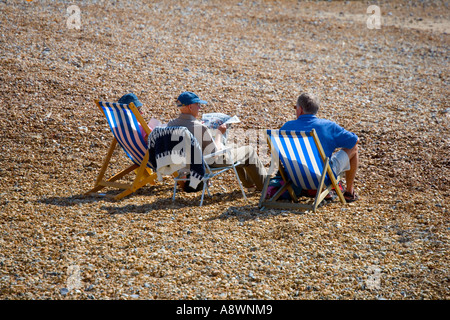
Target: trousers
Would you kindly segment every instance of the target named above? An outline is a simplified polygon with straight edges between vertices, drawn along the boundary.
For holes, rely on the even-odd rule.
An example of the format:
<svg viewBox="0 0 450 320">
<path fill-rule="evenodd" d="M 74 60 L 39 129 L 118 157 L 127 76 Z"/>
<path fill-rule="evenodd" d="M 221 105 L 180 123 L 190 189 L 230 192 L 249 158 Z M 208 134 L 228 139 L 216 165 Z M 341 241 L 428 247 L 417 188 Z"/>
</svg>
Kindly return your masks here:
<svg viewBox="0 0 450 320">
<path fill-rule="evenodd" d="M 244 187 L 248 188 L 252 187 L 256 187 L 257 190 L 262 190 L 264 185 L 264 180 L 267 174 L 266 170 L 263 164 L 260 160 L 255 150 L 252 146 L 243 146 L 239 147 L 232 144 L 230 152 L 216 158 L 214 162 L 209 165 L 212 167 L 220 167 L 240 161 L 240 165 L 236 166 L 236 170 L 241 181 Z"/>
</svg>

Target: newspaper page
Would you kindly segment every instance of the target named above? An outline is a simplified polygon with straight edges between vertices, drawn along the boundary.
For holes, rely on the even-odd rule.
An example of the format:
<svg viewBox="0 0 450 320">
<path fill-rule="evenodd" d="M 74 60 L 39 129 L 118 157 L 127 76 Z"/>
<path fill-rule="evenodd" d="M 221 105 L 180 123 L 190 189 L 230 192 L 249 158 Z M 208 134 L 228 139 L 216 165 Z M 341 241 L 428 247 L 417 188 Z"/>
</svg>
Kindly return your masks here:
<svg viewBox="0 0 450 320">
<path fill-rule="evenodd" d="M 236 116 L 231 116 L 221 113 L 207 113 L 202 115 L 202 123 L 204 124 L 211 129 L 211 131 L 215 139 L 215 137 L 217 133 L 217 129 L 220 125 L 225 124 L 227 125 L 227 128 L 229 128 L 232 124 L 241 122 L 239 118 Z M 227 141 L 227 136 L 228 130 L 227 130 L 223 136 L 222 142 L 225 146 Z"/>
</svg>

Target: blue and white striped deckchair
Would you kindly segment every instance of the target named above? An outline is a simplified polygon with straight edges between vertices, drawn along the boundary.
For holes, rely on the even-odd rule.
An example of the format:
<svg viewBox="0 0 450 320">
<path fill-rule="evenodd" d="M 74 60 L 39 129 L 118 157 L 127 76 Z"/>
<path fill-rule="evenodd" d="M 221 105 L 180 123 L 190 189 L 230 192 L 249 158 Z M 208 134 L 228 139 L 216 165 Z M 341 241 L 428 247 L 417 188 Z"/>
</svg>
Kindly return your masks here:
<svg viewBox="0 0 450 320">
<path fill-rule="evenodd" d="M 97 178 L 94 188 L 85 194 L 91 194 L 97 192 L 105 187 L 112 187 L 126 190 L 113 197 L 116 201 L 128 195 L 147 184 L 155 184 L 157 176 L 150 166 L 149 159 L 149 154 L 147 146 L 147 142 L 140 132 L 139 123 L 148 135 L 152 131 L 132 102 L 128 105 L 124 104 L 96 101 L 95 102 L 105 116 L 112 132 L 114 137 Z M 132 165 L 109 178 L 105 181 L 104 176 L 110 162 L 113 152 L 116 147 L 118 143 L 133 163 Z M 115 181 L 122 178 L 133 171 L 137 174 L 132 183 L 120 183 Z"/>
<path fill-rule="evenodd" d="M 342 203 L 346 203 L 345 199 L 338 185 L 339 180 L 343 177 L 336 177 L 323 150 L 319 139 L 314 129 L 310 132 L 275 130 L 266 130 L 267 140 L 271 150 L 272 157 L 268 175 L 266 179 L 258 207 L 301 208 L 316 210 L 318 206 L 323 200 L 333 187 Z M 285 182 L 283 187 L 270 199 L 266 199 L 267 188 L 270 180 L 270 176 L 274 171 L 278 164 L 282 178 Z M 293 189 L 292 184 L 304 190 L 317 190 L 315 199 L 313 204 L 298 203 L 298 198 Z M 294 203 L 281 202 L 277 200 L 287 189 Z"/>
</svg>

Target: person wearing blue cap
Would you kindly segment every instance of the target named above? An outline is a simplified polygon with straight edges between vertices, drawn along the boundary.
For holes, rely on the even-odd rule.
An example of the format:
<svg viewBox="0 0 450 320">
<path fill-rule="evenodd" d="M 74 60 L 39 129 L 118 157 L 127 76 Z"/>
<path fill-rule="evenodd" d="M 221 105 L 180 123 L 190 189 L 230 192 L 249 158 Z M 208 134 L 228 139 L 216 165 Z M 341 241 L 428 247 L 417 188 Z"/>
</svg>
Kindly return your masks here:
<svg viewBox="0 0 450 320">
<path fill-rule="evenodd" d="M 186 91 L 179 95 L 176 103 L 180 111 L 179 117 L 169 122 L 167 126 L 182 126 L 187 127 L 189 131 L 193 134 L 201 145 L 204 152 L 205 155 L 220 150 L 221 142 L 221 134 L 225 133 L 226 125 L 221 126 L 215 140 L 208 127 L 204 125 L 201 121 L 197 120 L 201 106 L 207 104 L 207 101 L 202 100 L 193 92 Z M 206 149 L 207 153 L 205 153 Z"/>
<path fill-rule="evenodd" d="M 131 103 L 133 103 L 141 114 L 142 114 L 141 108 L 143 105 L 139 100 L 137 96 L 133 93 L 128 93 L 124 95 L 118 100 L 118 103 L 127 105 Z M 140 123 L 138 123 L 140 131 L 145 140 L 147 140 L 147 137 L 148 135 L 143 128 Z"/>
<path fill-rule="evenodd" d="M 124 95 L 118 100 L 118 103 L 123 104 L 127 104 L 127 105 L 132 102 L 139 110 L 143 105 L 139 100 L 137 96 L 133 93 L 128 93 Z"/>
<path fill-rule="evenodd" d="M 177 105 L 180 111 L 179 117 L 168 122 L 167 126 L 182 126 L 187 128 L 195 137 L 202 147 L 203 154 L 206 155 L 218 151 L 223 147 L 222 142 L 222 135 L 226 132 L 227 128 L 225 124 L 221 125 L 218 130 L 215 141 L 209 128 L 197 119 L 202 105 L 206 105 L 207 101 L 202 100 L 193 92 L 186 91 L 180 94 L 177 99 Z M 210 164 L 213 167 L 225 166 L 228 161 L 238 161 L 242 164 L 236 167 L 240 179 L 246 188 L 255 188 L 258 190 L 262 190 L 266 173 L 264 166 L 258 157 L 255 150 L 250 146 L 244 146 L 240 147 L 233 147 L 231 150 L 231 160 L 225 155 L 221 158 L 215 160 L 215 162 Z"/>
</svg>

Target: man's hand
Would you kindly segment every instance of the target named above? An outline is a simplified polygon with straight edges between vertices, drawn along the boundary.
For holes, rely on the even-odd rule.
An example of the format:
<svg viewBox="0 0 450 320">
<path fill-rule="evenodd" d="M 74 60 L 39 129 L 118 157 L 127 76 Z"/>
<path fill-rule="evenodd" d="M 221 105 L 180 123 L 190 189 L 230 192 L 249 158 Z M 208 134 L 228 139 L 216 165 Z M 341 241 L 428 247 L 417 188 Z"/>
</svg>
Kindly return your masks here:
<svg viewBox="0 0 450 320">
<path fill-rule="evenodd" d="M 221 125 L 217 128 L 223 135 L 225 133 L 227 129 L 227 125 L 225 124 L 223 124 Z"/>
<path fill-rule="evenodd" d="M 217 129 L 218 131 L 215 137 L 215 143 L 217 147 L 217 151 L 221 150 L 224 146 L 222 142 L 222 135 L 226 132 L 227 128 L 227 125 L 225 124 L 221 124 Z"/>
</svg>

